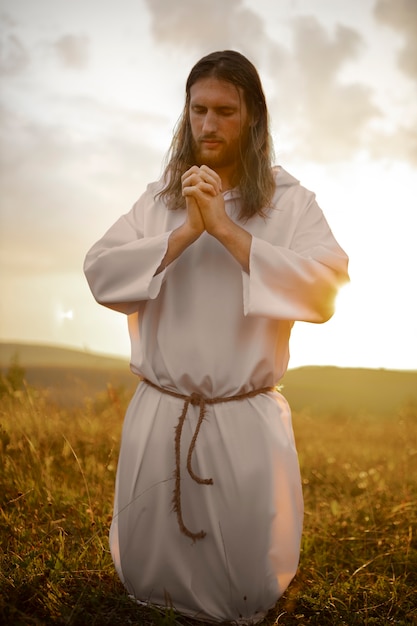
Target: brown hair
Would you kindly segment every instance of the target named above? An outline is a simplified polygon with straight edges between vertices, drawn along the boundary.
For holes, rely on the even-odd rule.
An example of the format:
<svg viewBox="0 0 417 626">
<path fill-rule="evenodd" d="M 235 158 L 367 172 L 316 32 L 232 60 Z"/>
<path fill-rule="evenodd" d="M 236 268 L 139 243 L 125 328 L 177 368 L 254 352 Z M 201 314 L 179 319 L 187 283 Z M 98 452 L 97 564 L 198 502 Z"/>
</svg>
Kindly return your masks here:
<svg viewBox="0 0 417 626">
<path fill-rule="evenodd" d="M 247 145 L 241 147 L 238 169 L 238 181 L 242 202 L 239 218 L 247 219 L 258 213 L 264 216 L 264 209 L 269 205 L 275 188 L 275 184 L 271 167 L 272 161 L 272 143 L 269 131 L 269 122 L 266 102 L 258 72 L 252 63 L 241 54 L 235 51 L 228 50 L 209 54 L 204 57 L 192 68 L 186 83 L 186 99 L 183 111 L 177 125 L 168 155 L 164 175 L 166 185 L 160 193 L 172 210 L 184 207 L 184 199 L 182 195 L 181 175 L 195 163 L 189 112 L 190 90 L 194 83 L 203 78 L 212 77 L 228 82 L 242 89 L 249 117 L 251 121 L 247 135 Z"/>
</svg>

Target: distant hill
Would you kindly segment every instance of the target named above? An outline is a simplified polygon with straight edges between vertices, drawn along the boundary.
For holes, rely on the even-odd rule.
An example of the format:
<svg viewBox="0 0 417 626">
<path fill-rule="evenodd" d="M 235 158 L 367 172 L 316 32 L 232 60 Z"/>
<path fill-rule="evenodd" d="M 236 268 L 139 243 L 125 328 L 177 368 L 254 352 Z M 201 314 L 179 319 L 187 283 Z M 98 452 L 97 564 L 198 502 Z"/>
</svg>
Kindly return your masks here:
<svg viewBox="0 0 417 626">
<path fill-rule="evenodd" d="M 295 412 L 307 410 L 314 414 L 326 413 L 359 415 L 364 414 L 386 415 L 393 414 L 406 405 L 417 407 L 417 371 L 403 371 L 379 369 L 343 368 L 328 366 L 308 366 L 289 370 L 281 381 L 283 385 L 282 391 Z M 139 379 L 130 372 L 128 360 L 53 346 L 10 343 L 0 343 L 0 369 L 5 371 L 15 357 L 24 369 L 28 384 L 38 388 L 47 388 L 54 400 L 65 405 L 80 405 L 86 399 L 106 390 L 108 382 L 114 387 L 124 387 L 128 393 L 133 393 Z"/>
<path fill-rule="evenodd" d="M 342 413 L 386 415 L 396 413 L 401 408 L 407 405 L 414 406 L 417 420 L 417 371 L 409 371 L 359 368 L 343 368 L 328 366 L 307 366 L 288 371 L 282 380 L 283 387 L 282 392 L 288 400 L 294 412 L 308 408 L 313 413 Z"/>
<path fill-rule="evenodd" d="M 62 367 L 81 367 L 99 369 L 125 369 L 127 361 L 120 358 L 107 356 L 74 349 L 45 345 L 0 342 L 0 368 L 4 368 L 8 366 L 13 358 L 17 357 L 20 364 L 24 367 L 40 366 L 53 367 L 57 366 Z"/>
<path fill-rule="evenodd" d="M 62 405 L 69 406 L 77 406 L 82 405 L 86 398 L 90 398 L 106 390 L 108 383 L 117 388 L 122 387 L 132 393 L 138 382 L 138 378 L 131 373 L 128 360 L 120 358 L 77 350 L 45 345 L 10 343 L 0 343 L 0 370 L 5 371 L 15 358 L 24 369 L 26 381 L 31 386 L 36 388 L 47 389 L 52 400 Z"/>
</svg>

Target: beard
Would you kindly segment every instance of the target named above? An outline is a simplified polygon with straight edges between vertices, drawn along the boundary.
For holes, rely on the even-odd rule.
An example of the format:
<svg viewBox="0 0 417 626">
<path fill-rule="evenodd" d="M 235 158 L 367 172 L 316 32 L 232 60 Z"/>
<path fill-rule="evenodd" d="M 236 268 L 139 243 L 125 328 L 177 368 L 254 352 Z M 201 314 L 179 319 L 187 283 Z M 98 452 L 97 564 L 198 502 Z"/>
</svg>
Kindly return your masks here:
<svg viewBox="0 0 417 626">
<path fill-rule="evenodd" d="M 205 165 L 215 170 L 235 166 L 236 170 L 240 169 L 247 141 L 246 137 L 242 137 L 228 144 L 222 139 L 212 136 L 207 136 L 196 139 L 192 138 L 192 150 L 195 162 L 197 166 Z M 211 147 L 203 141 L 212 142 L 216 142 L 215 146 Z"/>
</svg>

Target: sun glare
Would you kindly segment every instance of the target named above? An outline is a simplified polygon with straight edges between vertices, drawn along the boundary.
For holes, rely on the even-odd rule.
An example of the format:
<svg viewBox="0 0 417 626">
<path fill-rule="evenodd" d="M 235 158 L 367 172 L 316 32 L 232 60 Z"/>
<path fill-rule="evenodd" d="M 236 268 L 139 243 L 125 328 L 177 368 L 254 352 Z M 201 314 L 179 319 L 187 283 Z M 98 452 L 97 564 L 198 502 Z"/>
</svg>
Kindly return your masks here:
<svg viewBox="0 0 417 626">
<path fill-rule="evenodd" d="M 73 318 L 73 310 L 69 310 L 65 311 L 61 311 L 59 314 L 59 318 L 63 320 L 65 319 L 70 320 L 74 319 Z"/>
<path fill-rule="evenodd" d="M 345 310 L 352 306 L 351 283 L 347 283 L 340 288 L 335 301 L 335 309 L 337 312 L 341 310 Z"/>
</svg>

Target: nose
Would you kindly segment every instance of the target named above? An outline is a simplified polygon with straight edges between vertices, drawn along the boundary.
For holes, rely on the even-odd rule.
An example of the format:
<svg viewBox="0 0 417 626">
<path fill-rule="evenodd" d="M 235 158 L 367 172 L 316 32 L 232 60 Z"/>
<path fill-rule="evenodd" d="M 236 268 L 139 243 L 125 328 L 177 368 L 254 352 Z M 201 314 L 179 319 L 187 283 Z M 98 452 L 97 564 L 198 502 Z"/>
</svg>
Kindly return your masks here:
<svg viewBox="0 0 417 626">
<path fill-rule="evenodd" d="M 217 116 L 215 112 L 213 111 L 208 110 L 205 115 L 204 117 L 203 124 L 202 128 L 203 134 L 211 134 L 216 133 L 217 129 Z"/>
</svg>

